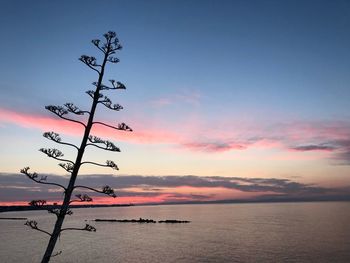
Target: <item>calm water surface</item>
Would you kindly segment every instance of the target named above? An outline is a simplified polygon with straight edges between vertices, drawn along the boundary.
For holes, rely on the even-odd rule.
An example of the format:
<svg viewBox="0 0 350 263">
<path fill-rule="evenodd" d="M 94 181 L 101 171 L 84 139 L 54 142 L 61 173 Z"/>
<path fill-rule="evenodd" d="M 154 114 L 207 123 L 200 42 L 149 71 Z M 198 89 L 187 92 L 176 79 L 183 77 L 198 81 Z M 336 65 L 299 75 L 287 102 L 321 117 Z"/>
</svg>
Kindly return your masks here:
<svg viewBox="0 0 350 263">
<path fill-rule="evenodd" d="M 65 226 L 83 227 L 86 221 L 97 228 L 97 232 L 65 231 L 55 249 L 64 251 L 61 255 L 53 258 L 51 262 L 166 262 L 312 262 L 350 262 L 350 202 L 321 202 L 319 203 L 288 203 L 242 204 L 184 205 L 160 206 L 148 206 L 109 208 L 75 209 L 73 216 L 68 216 Z M 47 240 L 46 236 L 23 225 L 25 221 L 10 221 L 0 220 L 0 262 L 40 262 Z M 99 222 L 89 222 L 96 218 L 132 219 L 140 217 L 158 220 L 169 219 L 191 220 L 191 224 L 142 224 Z M 26 217 L 37 220 L 43 228 L 51 229 L 54 216 L 42 211 L 2 213 L 0 217 Z"/>
</svg>

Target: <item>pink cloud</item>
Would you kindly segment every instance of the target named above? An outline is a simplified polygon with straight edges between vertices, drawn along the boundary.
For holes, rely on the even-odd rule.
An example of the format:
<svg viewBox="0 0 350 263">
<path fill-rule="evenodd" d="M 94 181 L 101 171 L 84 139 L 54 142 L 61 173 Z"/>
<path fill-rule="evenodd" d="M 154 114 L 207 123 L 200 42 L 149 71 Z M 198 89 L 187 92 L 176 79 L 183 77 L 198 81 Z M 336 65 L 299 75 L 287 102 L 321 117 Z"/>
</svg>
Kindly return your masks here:
<svg viewBox="0 0 350 263">
<path fill-rule="evenodd" d="M 194 151 L 209 152 L 221 152 L 233 150 L 242 150 L 247 148 L 247 146 L 239 144 L 231 143 L 210 142 L 209 142 L 192 142 L 188 143 L 185 143 L 181 145 L 186 148 Z"/>
<path fill-rule="evenodd" d="M 43 130 L 50 130 L 54 128 L 58 128 L 64 133 L 71 135 L 81 134 L 83 130 L 82 126 L 76 124 L 72 124 L 64 120 L 45 116 L 18 112 L 1 108 L 0 109 L 0 122 L 7 123 L 12 123 L 20 126 L 26 128 L 33 128 Z"/>
<path fill-rule="evenodd" d="M 0 108 L 0 123 L 12 123 L 25 128 L 38 129 L 44 131 L 49 131 L 54 130 L 60 133 L 75 136 L 81 136 L 83 131 L 83 126 L 79 124 L 70 122 L 56 117 L 48 117 L 37 114 L 29 114 Z M 132 133 L 128 132 L 119 131 L 97 124 L 95 124 L 92 130 L 92 134 L 100 136 L 103 136 L 133 143 L 166 143 L 178 141 L 178 135 L 174 133 L 156 128 L 138 129 L 133 131 Z"/>
<path fill-rule="evenodd" d="M 279 129 L 282 128 L 282 132 L 284 133 L 286 137 L 296 141 L 305 140 L 309 141 L 315 139 L 315 138 L 322 139 L 326 140 L 327 138 L 332 139 L 349 139 L 350 124 L 349 122 L 339 121 L 318 121 L 302 122 L 298 122 L 284 123 L 279 124 Z"/>
<path fill-rule="evenodd" d="M 159 98 L 157 99 L 153 100 L 152 99 L 151 104 L 156 107 L 161 107 L 166 106 L 172 104 L 172 102 L 170 98 Z"/>
<path fill-rule="evenodd" d="M 162 107 L 171 105 L 176 104 L 189 104 L 193 106 L 199 106 L 200 104 L 201 95 L 198 91 L 194 91 L 184 90 L 178 93 L 174 94 L 171 94 L 167 96 L 155 99 L 151 101 L 151 105 L 155 106 L 156 107 Z"/>
<path fill-rule="evenodd" d="M 280 149 L 284 151 L 307 152 L 321 151 L 332 153 L 335 160 L 350 162 L 350 147 L 348 142 L 350 141 L 350 123 L 344 122 L 301 122 L 269 124 L 254 124 L 238 125 L 220 119 L 214 124 L 206 122 L 198 116 L 187 115 L 182 123 L 162 123 L 162 121 L 152 120 L 144 120 L 137 122 L 133 133 L 114 130 L 101 125 L 95 125 L 91 134 L 99 136 L 132 143 L 145 144 L 168 144 L 173 145 L 175 150 L 178 146 L 191 151 L 210 153 L 217 153 L 235 150 L 242 150 L 250 148 L 269 149 Z M 5 109 L 0 109 L 0 123 L 13 123 L 26 128 L 39 129 L 43 131 L 49 131 L 53 130 L 57 132 L 74 136 L 81 136 L 83 130 L 81 125 L 60 119 L 57 117 L 48 117 L 43 115 L 26 113 Z"/>
</svg>

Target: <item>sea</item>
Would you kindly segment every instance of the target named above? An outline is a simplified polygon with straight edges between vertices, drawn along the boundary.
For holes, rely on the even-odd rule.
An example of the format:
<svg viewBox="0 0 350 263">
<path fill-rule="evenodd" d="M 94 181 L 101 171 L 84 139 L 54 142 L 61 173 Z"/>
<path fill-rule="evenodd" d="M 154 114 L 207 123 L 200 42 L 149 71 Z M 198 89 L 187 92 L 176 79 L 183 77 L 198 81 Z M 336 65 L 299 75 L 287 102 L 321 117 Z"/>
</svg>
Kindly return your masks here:
<svg viewBox="0 0 350 263">
<path fill-rule="evenodd" d="M 234 204 L 201 204 L 142 206 L 103 208 L 81 208 L 73 210 L 74 214 L 66 217 L 65 227 L 84 227 L 87 223 L 97 228 L 97 232 L 75 231 L 63 231 L 54 251 L 63 253 L 52 258 L 51 262 L 106 262 L 138 263 L 142 262 L 163 263 L 171 262 L 175 263 L 184 262 L 194 263 L 205 262 L 325 262 L 350 262 L 350 202 L 300 202 L 298 203 L 256 203 Z M 24 225 L 25 221 L 11 220 L 0 220 L 0 262 L 40 262 L 48 240 L 47 236 Z M 2 212 L 0 217 L 26 217 L 37 221 L 39 227 L 48 230 L 52 229 L 55 216 L 44 211 Z M 106 219 L 146 219 L 161 220 L 174 219 L 192 221 L 182 224 L 94 222 L 95 218 Z"/>
</svg>

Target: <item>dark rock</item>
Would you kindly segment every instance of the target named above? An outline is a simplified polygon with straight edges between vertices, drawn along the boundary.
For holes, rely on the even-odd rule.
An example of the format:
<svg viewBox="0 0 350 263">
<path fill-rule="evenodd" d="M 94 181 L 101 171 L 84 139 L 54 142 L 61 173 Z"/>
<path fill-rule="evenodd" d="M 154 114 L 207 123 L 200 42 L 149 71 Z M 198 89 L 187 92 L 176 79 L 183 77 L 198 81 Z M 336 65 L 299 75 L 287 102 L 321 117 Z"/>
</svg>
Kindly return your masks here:
<svg viewBox="0 0 350 263">
<path fill-rule="evenodd" d="M 182 220 L 184 221 L 178 220 L 160 220 L 162 221 L 158 221 L 158 223 L 172 223 L 170 224 L 177 223 L 190 223 L 190 221 Z"/>
</svg>

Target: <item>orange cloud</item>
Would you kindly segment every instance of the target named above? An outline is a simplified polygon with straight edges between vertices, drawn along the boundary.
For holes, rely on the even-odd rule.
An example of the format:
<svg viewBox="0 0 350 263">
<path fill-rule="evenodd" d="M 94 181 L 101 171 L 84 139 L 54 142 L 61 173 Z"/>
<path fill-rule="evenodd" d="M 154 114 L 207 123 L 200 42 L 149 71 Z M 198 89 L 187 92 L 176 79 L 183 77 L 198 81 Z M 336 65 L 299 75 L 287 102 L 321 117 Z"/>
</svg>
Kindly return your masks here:
<svg viewBox="0 0 350 263">
<path fill-rule="evenodd" d="M 174 197 L 172 194 L 166 193 L 161 194 L 154 196 L 121 196 L 116 198 L 106 197 L 99 197 L 93 196 L 93 203 L 75 203 L 80 205 L 101 204 L 140 204 L 159 203 L 163 203 L 169 201 L 193 201 L 189 198 L 183 197 Z M 27 206 L 29 201 L 22 201 L 4 202 L 0 201 L 0 206 Z M 59 203 L 63 200 L 50 200 L 47 204 Z"/>
<path fill-rule="evenodd" d="M 4 202 L 0 201 L 0 206 L 26 206 L 28 205 L 28 201 L 18 201 L 8 202 Z"/>
<path fill-rule="evenodd" d="M 105 197 L 94 197 L 93 205 L 94 204 L 136 204 L 157 203 L 162 203 L 166 201 L 168 197 L 168 194 L 161 194 L 157 196 L 147 197 L 149 196 L 135 196 L 119 197 L 115 198 Z"/>
</svg>

